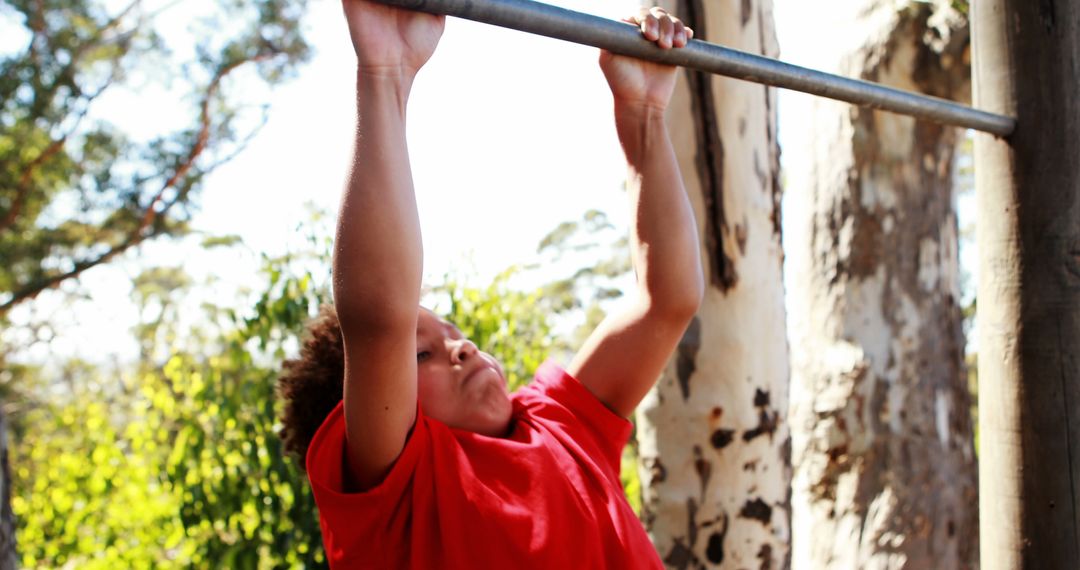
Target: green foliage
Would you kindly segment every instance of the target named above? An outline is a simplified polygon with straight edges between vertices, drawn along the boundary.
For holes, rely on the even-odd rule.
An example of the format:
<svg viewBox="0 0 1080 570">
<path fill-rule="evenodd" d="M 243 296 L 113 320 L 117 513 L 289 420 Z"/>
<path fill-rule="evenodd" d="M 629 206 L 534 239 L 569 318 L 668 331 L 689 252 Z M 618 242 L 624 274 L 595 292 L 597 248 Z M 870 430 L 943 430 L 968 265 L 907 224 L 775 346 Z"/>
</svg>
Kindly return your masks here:
<svg viewBox="0 0 1080 570">
<path fill-rule="evenodd" d="M 186 568 L 193 550 L 177 514 L 179 504 L 174 490 L 160 478 L 162 451 L 169 441 L 167 432 L 154 432 L 149 426 L 134 419 L 140 411 L 135 401 L 123 394 L 137 382 L 132 378 L 120 379 L 121 393 L 106 399 L 102 396 L 117 386 L 104 377 L 94 374 L 79 376 L 78 389 L 68 401 L 36 407 L 25 416 L 26 423 L 32 426 L 32 446 L 16 445 L 12 447 L 14 490 L 12 506 L 18 521 L 18 539 L 22 565 L 28 568 L 70 567 L 110 569 L 115 568 Z"/>
<path fill-rule="evenodd" d="M 274 391 L 277 364 L 320 304 L 328 301 L 325 275 L 319 276 L 309 266 L 328 266 L 327 252 L 264 259 L 265 288 L 247 316 L 221 308 L 209 312 L 221 322 L 193 335 L 162 334 L 175 326 L 175 307 L 190 280 L 176 268 L 154 268 L 137 278 L 134 297 L 154 319 L 139 326 L 144 356 L 136 368 L 111 381 L 97 367 L 81 367 L 71 373 L 75 395 L 28 411 L 23 422 L 31 427 L 28 445 L 15 446 L 14 509 L 18 518 L 22 564 L 28 567 L 144 568 L 199 567 L 250 568 L 315 568 L 325 566 L 317 515 L 306 477 L 283 452 L 276 432 L 277 404 Z"/>
<path fill-rule="evenodd" d="M 328 267 L 327 250 L 319 253 L 265 259 L 266 290 L 256 299 L 253 312 L 245 317 L 229 316 L 231 321 L 218 339 L 216 349 L 201 353 L 175 353 L 155 377 L 159 380 L 154 393 L 147 396 L 163 414 L 156 420 L 173 435 L 173 446 L 165 464 L 166 480 L 181 492 L 179 514 L 188 537 L 196 546 L 192 558 L 195 565 L 236 568 L 310 568 L 324 564 L 318 518 L 306 478 L 284 453 L 274 425 L 280 412 L 274 389 L 278 364 L 321 304 L 330 301 L 325 279 L 303 265 Z"/>
<path fill-rule="evenodd" d="M 624 493 L 634 513 L 640 515 L 641 511 L 642 493 L 640 478 L 638 471 L 638 459 L 639 457 L 636 444 L 632 439 L 629 445 L 624 448 L 620 468 L 620 479 L 623 487 Z"/>
<path fill-rule="evenodd" d="M 272 85 L 292 75 L 309 50 L 299 31 L 307 0 L 255 0 L 245 3 L 223 0 L 207 4 L 206 22 L 185 45 L 168 46 L 155 27 L 170 11 L 150 12 L 137 0 L 123 7 L 103 0 L 4 1 L 2 9 L 14 12 L 23 29 L 5 29 L 5 34 L 26 38 L 26 49 L 0 57 L 0 314 L 153 237 L 185 234 L 204 176 L 239 152 L 260 124 L 248 103 L 232 92 L 228 78 L 242 68 L 253 67 L 261 84 Z M 163 108 L 162 115 L 186 117 L 186 125 L 147 141 L 133 140 L 112 123 L 94 113 L 96 102 L 105 94 L 129 87 L 147 90 L 158 80 L 170 90 L 183 83 L 189 105 L 185 108 Z M 196 50 L 195 60 L 176 60 L 172 54 Z"/>
<path fill-rule="evenodd" d="M 630 274 L 632 269 L 628 249 L 628 237 L 617 232 L 604 213 L 596 210 L 589 210 L 584 213 L 580 221 L 563 222 L 542 239 L 537 252 L 544 257 L 542 264 L 548 268 L 561 266 L 571 268 L 565 277 L 555 279 L 542 285 L 538 295 L 544 299 L 548 309 L 556 320 L 569 315 L 579 320 L 561 348 L 566 352 L 575 352 L 606 315 L 606 302 L 622 297 L 622 290 L 615 284 Z"/>
</svg>

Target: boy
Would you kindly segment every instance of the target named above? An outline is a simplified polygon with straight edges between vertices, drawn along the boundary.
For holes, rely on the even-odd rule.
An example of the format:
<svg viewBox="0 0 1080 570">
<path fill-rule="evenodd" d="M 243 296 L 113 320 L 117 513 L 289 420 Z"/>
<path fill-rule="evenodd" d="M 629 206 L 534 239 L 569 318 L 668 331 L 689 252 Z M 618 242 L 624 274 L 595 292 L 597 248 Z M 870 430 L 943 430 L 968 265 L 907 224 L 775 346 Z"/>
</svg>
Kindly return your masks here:
<svg viewBox="0 0 1080 570">
<path fill-rule="evenodd" d="M 701 301 L 704 289 L 695 223 L 662 116 L 675 84 L 675 69 L 601 52 L 599 63 L 613 93 L 617 132 L 628 162 L 632 260 L 635 269 L 637 298 L 630 308 L 603 321 L 565 370 L 550 362 L 541 367 L 533 383 L 510 396 L 500 364 L 469 341 L 453 326 L 419 305 L 422 269 L 421 239 L 405 136 L 406 106 L 414 76 L 433 53 L 443 30 L 444 18 L 360 0 L 344 0 L 345 15 L 358 61 L 357 88 L 358 120 L 354 160 L 341 204 L 334 259 L 334 310 L 324 311 L 297 361 L 288 362 L 280 384 L 287 403 L 283 434 L 288 449 L 305 455 L 331 565 L 336 568 L 661 568 L 660 560 L 622 494 L 618 461 L 630 432 L 629 415 L 652 386 Z M 679 49 L 694 32 L 661 9 L 653 7 L 626 19 L 662 49 Z"/>
</svg>

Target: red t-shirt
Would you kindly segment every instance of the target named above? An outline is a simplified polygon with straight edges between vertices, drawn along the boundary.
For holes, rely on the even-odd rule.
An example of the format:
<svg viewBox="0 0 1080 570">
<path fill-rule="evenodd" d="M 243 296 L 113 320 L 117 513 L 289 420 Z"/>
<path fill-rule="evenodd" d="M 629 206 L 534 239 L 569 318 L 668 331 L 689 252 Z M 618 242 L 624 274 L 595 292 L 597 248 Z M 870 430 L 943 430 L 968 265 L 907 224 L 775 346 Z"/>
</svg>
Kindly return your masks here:
<svg viewBox="0 0 1080 570">
<path fill-rule="evenodd" d="M 343 407 L 339 404 L 316 433 L 309 447 L 306 466 L 319 511 L 324 542 L 331 568 L 434 569 L 536 568 L 541 569 L 627 569 L 663 567 L 642 526 L 625 499 L 619 477 L 620 457 L 632 425 L 606 408 L 587 389 L 558 366 L 549 362 L 540 367 L 533 382 L 512 395 L 513 408 L 512 433 L 506 438 L 494 438 L 451 428 L 419 413 L 414 429 L 394 466 L 380 485 L 361 493 L 343 493 L 345 434 Z"/>
</svg>

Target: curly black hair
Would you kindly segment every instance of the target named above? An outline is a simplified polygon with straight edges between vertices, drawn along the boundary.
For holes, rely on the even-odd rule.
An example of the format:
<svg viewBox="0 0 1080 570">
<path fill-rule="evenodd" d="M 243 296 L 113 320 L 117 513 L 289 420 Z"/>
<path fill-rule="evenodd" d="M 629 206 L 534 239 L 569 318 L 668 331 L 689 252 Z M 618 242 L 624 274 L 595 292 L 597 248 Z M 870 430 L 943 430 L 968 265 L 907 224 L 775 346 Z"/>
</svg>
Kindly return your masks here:
<svg viewBox="0 0 1080 570">
<path fill-rule="evenodd" d="M 343 339 L 336 311 L 332 305 L 324 305 L 317 316 L 308 323 L 298 358 L 286 360 L 277 382 L 278 397 L 283 400 L 284 406 L 280 436 L 287 453 L 296 457 L 304 470 L 307 450 L 314 435 L 329 414 L 343 398 L 344 366 Z"/>
</svg>

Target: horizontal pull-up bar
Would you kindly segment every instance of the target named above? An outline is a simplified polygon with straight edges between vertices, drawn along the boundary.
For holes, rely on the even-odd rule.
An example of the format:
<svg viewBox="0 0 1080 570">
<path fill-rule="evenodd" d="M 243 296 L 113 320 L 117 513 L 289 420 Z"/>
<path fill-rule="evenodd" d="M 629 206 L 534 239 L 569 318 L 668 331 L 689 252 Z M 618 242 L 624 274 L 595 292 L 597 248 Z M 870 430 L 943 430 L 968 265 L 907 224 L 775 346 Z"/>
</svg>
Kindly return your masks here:
<svg viewBox="0 0 1080 570">
<path fill-rule="evenodd" d="M 916 117 L 940 123 L 970 128 L 1003 136 L 1011 135 L 1016 123 L 1014 118 L 978 110 L 951 101 L 896 89 L 869 82 L 838 76 L 697 40 L 690 41 L 684 48 L 665 50 L 644 39 L 638 30 L 624 23 L 528 0 L 378 0 L 383 3 L 420 11 L 448 15 L 600 48 L 616 53 L 803 92 Z"/>
</svg>

